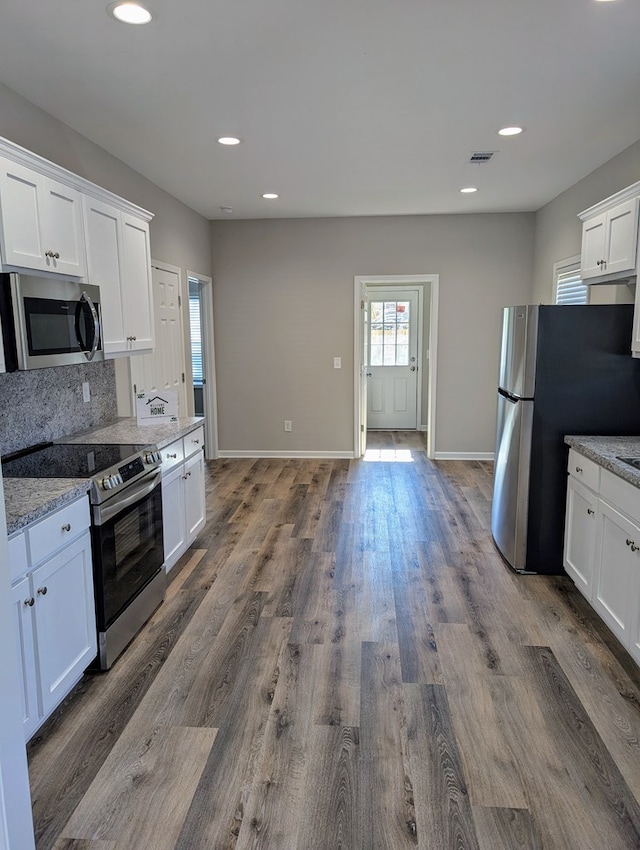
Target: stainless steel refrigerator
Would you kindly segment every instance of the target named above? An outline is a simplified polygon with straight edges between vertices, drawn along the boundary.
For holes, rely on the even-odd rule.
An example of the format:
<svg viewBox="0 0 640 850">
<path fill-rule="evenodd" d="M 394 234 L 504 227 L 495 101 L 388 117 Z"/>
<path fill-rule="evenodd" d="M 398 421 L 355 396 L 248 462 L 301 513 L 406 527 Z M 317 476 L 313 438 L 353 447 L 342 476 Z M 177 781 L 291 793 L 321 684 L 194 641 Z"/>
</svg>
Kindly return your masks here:
<svg viewBox="0 0 640 850">
<path fill-rule="evenodd" d="M 493 539 L 504 558 L 519 573 L 562 574 L 562 563 L 568 448 L 564 442 L 564 435 L 640 435 L 640 360 L 630 357 L 633 305 L 561 306 L 530 305 L 504 308 L 499 377 L 492 524 Z"/>
</svg>

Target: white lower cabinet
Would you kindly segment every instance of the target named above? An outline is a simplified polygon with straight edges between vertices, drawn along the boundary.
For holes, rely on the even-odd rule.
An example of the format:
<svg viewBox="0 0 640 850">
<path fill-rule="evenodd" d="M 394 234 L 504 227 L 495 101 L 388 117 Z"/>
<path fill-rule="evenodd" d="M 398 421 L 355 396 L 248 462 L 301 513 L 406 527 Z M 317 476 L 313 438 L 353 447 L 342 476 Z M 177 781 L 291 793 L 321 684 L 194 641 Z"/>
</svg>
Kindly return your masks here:
<svg viewBox="0 0 640 850">
<path fill-rule="evenodd" d="M 564 556 L 564 565 L 567 572 L 583 595 L 590 600 L 592 595 L 596 533 L 596 519 L 598 498 L 596 494 L 569 474 L 568 482 Z"/>
<path fill-rule="evenodd" d="M 628 647 L 631 633 L 631 623 L 634 618 L 633 608 L 638 604 L 637 594 L 633 595 L 633 586 L 640 573 L 640 528 L 612 506 L 600 500 L 598 560 L 599 564 L 592 601 L 594 608 L 621 642 Z"/>
<path fill-rule="evenodd" d="M 605 469 L 601 469 L 597 493 L 586 487 L 570 474 L 568 481 L 565 535 L 564 565 L 568 574 L 608 627 L 640 665 L 640 489 L 627 482 Z M 582 457 L 583 465 L 595 466 L 592 461 Z M 568 471 L 572 472 L 571 457 Z"/>
<path fill-rule="evenodd" d="M 28 557 L 27 571 L 12 584 L 15 625 L 19 655 L 19 669 L 22 692 L 24 730 L 26 739 L 30 737 L 67 694 L 96 655 L 97 647 L 88 501 L 87 496 L 32 525 L 10 542 L 10 559 L 13 549 L 27 548 Z M 50 551 L 43 556 L 43 532 L 50 542 Z M 57 531 L 72 538 L 69 542 L 59 542 Z"/>
<path fill-rule="evenodd" d="M 196 431 L 162 449 L 163 459 L 162 496 L 163 508 L 163 526 L 165 569 L 168 573 L 204 526 L 206 519 L 204 474 L 203 429 L 199 427 Z"/>
</svg>

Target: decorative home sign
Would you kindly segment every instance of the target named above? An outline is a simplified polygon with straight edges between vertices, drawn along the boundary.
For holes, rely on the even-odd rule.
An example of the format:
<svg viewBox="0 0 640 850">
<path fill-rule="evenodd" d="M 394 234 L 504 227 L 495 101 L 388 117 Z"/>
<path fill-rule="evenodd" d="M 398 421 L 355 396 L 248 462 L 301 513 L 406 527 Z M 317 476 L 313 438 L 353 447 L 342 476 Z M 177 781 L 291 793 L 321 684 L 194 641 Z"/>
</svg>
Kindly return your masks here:
<svg viewBox="0 0 640 850">
<path fill-rule="evenodd" d="M 160 391 L 152 393 L 136 393 L 136 403 L 137 425 L 149 425 L 168 422 L 178 422 L 178 406 L 177 393 L 174 391 Z"/>
</svg>

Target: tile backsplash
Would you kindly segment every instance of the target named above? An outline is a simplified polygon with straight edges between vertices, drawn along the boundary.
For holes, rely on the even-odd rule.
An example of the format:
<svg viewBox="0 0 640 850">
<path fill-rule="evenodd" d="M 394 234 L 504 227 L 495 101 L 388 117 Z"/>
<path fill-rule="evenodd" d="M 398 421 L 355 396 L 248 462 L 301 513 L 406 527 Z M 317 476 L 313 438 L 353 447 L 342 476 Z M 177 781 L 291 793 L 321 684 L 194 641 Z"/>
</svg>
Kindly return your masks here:
<svg viewBox="0 0 640 850">
<path fill-rule="evenodd" d="M 0 374 L 0 453 L 4 455 L 41 442 L 48 441 L 73 433 L 112 422 L 117 418 L 115 371 L 113 360 L 71 366 L 55 367 Z M 89 382 L 90 402 L 83 402 L 82 382 Z"/>
</svg>

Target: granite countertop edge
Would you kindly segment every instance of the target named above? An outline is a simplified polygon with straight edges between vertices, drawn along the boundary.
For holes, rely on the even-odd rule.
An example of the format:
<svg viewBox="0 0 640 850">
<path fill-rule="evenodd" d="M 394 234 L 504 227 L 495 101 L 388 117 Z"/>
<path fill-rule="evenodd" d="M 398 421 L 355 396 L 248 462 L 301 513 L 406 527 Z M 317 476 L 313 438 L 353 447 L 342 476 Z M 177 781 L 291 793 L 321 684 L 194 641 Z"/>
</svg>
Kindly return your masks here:
<svg viewBox="0 0 640 850">
<path fill-rule="evenodd" d="M 630 436 L 626 437 L 618 436 L 591 436 L 567 435 L 564 442 L 581 454 L 640 489 L 640 471 L 616 458 L 619 456 L 628 457 L 640 457 L 640 437 Z"/>
<path fill-rule="evenodd" d="M 109 424 L 79 432 L 71 436 L 56 440 L 56 442 L 99 444 L 140 444 L 160 450 L 176 440 L 187 435 L 205 423 L 205 417 L 184 417 L 175 422 L 151 425 L 139 426 L 135 417 L 128 418 L 124 417 Z"/>
<path fill-rule="evenodd" d="M 7 532 L 10 536 L 67 504 L 88 493 L 91 482 L 87 479 L 34 479 L 28 478 L 18 479 L 8 478 L 3 481 L 5 498 L 7 525 Z M 42 488 L 46 480 L 46 490 Z"/>
</svg>

